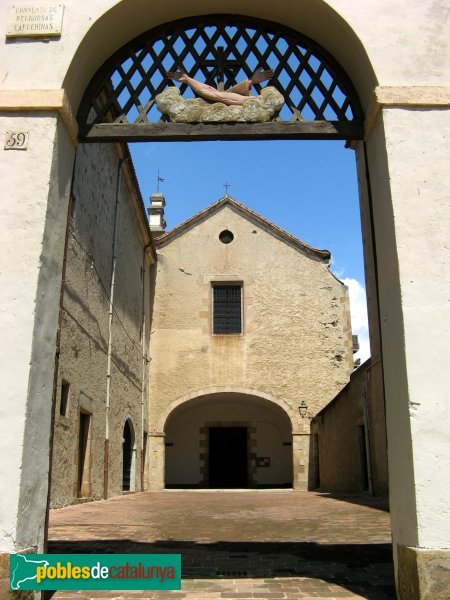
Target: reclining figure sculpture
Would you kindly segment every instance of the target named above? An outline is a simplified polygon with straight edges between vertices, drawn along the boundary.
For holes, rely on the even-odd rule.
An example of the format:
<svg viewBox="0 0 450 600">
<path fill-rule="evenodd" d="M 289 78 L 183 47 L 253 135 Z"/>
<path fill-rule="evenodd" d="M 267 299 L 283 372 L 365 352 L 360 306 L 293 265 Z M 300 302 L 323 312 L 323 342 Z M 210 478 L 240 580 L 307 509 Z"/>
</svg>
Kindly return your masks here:
<svg viewBox="0 0 450 600">
<path fill-rule="evenodd" d="M 182 99 L 180 88 L 176 86 L 170 86 L 155 98 L 158 109 L 164 114 L 168 116 L 170 121 L 178 123 L 244 122 L 248 123 L 267 122 L 276 118 L 284 103 L 284 97 L 275 87 L 267 86 L 263 88 L 260 95 L 251 95 L 252 86 L 273 78 L 273 70 L 257 69 L 250 79 L 245 80 L 226 90 L 217 89 L 205 83 L 200 82 L 187 75 L 183 68 L 178 68 L 173 72 L 169 72 L 165 75 L 170 79 L 190 87 L 195 94 L 196 98 Z"/>
<path fill-rule="evenodd" d="M 177 68 L 176 72 L 167 72 L 166 76 L 170 79 L 186 84 L 199 96 L 207 100 L 214 102 L 220 102 L 228 106 L 242 106 L 244 102 L 250 95 L 251 89 L 253 85 L 269 80 L 273 77 L 273 70 L 256 69 L 251 78 L 243 81 L 225 91 L 219 90 L 205 83 L 202 83 L 188 76 L 182 68 Z"/>
</svg>

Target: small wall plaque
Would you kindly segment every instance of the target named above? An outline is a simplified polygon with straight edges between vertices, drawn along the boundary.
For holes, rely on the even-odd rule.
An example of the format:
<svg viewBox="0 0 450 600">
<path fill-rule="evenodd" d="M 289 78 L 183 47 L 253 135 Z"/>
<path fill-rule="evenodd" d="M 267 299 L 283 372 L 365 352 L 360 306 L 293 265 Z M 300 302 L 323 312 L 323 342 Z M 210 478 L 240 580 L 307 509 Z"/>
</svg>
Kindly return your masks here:
<svg viewBox="0 0 450 600">
<path fill-rule="evenodd" d="M 61 35 L 64 4 L 14 4 L 11 9 L 7 26 L 6 37 L 52 37 Z"/>
<path fill-rule="evenodd" d="M 29 136 L 30 131 L 20 130 L 15 131 L 6 131 L 5 136 L 4 150 L 27 150 L 28 146 Z"/>
</svg>

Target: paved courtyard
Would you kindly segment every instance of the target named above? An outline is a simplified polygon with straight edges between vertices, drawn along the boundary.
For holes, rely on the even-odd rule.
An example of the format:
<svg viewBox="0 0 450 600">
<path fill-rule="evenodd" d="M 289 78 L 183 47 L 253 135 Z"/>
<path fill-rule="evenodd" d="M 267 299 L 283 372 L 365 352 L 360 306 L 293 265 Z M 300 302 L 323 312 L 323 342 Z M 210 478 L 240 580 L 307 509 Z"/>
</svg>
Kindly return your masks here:
<svg viewBox="0 0 450 600">
<path fill-rule="evenodd" d="M 134 598 L 203 600 L 208 598 L 235 599 L 352 599 L 385 600 L 395 598 L 390 538 L 389 516 L 384 502 L 378 499 L 331 495 L 308 492 L 251 490 L 245 491 L 174 491 L 139 493 L 52 511 L 50 519 L 49 553 L 182 553 L 182 591 L 57 592 L 46 596 L 55 599 L 84 600 L 88 598 Z"/>
</svg>

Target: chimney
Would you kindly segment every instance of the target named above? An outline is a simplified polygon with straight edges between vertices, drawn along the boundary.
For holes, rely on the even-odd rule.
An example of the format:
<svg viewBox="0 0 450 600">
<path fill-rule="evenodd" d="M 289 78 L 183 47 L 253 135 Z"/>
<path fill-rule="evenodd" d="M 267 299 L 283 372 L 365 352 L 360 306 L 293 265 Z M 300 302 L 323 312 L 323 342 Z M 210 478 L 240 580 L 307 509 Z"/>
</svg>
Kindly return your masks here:
<svg viewBox="0 0 450 600">
<path fill-rule="evenodd" d="M 149 223 L 151 232 L 155 234 L 161 234 L 165 232 L 166 224 L 164 217 L 165 198 L 162 192 L 153 192 L 150 198 L 150 206 L 147 210 L 149 215 Z"/>
</svg>

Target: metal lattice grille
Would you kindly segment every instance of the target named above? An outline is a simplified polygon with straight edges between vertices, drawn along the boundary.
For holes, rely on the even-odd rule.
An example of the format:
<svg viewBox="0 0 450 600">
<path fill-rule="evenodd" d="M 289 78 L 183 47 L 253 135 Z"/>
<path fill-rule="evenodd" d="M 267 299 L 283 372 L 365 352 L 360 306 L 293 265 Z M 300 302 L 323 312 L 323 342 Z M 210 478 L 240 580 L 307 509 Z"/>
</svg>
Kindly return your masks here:
<svg viewBox="0 0 450 600">
<path fill-rule="evenodd" d="M 350 81 L 336 61 L 322 48 L 297 32 L 273 23 L 242 17 L 217 16 L 189 19 L 167 24 L 137 38 L 117 52 L 97 73 L 87 90 L 78 115 L 81 125 L 113 122 L 145 124 L 159 122 L 165 119 L 157 109 L 154 97 L 173 83 L 166 78 L 166 73 L 182 65 L 190 76 L 214 86 L 222 85 L 226 89 L 240 81 L 249 78 L 257 68 L 272 69 L 275 75 L 268 84 L 273 85 L 283 94 L 285 102 L 278 119 L 284 121 L 349 121 L 362 119 L 362 114 L 356 94 Z M 183 98 L 193 97 L 193 92 L 185 85 L 180 85 Z M 261 91 L 261 85 L 255 85 L 256 94 Z"/>
<path fill-rule="evenodd" d="M 213 334 L 234 334 L 241 333 L 241 286 L 232 285 L 232 286 L 218 285 L 213 287 Z"/>
</svg>

